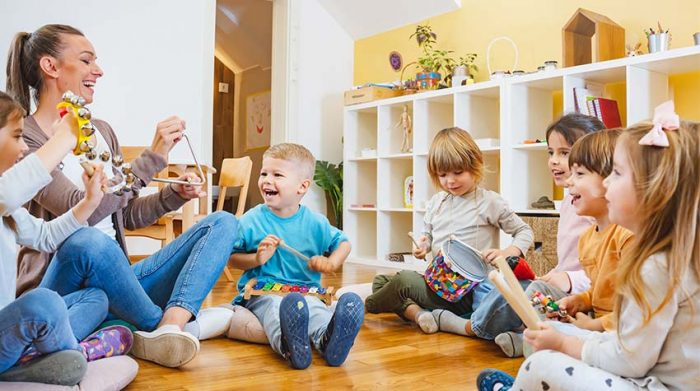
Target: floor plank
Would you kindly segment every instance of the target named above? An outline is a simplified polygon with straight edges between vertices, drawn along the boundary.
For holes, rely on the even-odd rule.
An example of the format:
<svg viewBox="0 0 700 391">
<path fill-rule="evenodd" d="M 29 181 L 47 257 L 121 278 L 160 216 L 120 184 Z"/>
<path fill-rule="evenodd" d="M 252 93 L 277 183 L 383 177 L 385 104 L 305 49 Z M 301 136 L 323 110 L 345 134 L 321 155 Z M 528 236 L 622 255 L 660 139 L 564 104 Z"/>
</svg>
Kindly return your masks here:
<svg viewBox="0 0 700 391">
<path fill-rule="evenodd" d="M 491 342 L 443 333 L 425 335 L 416 327 L 403 321 L 393 314 L 367 315 L 354 347 L 344 365 L 337 368 L 329 367 L 316 351 L 311 367 L 305 370 L 294 370 L 266 345 L 251 344 L 222 338 L 202 342 L 199 356 L 182 369 L 164 368 L 151 363 L 139 360 L 140 370 L 136 380 L 126 389 L 131 390 L 203 390 L 262 389 L 266 390 L 289 389 L 347 389 L 408 388 L 412 390 L 435 389 L 475 389 L 475 380 L 481 369 L 488 367 L 502 369 L 514 375 L 523 360 L 505 358 L 497 347 Z M 339 287 L 351 284 L 370 282 L 377 269 L 348 263 L 342 273 L 325 279 L 324 285 Z M 204 307 L 214 306 L 231 300 L 236 294 L 235 284 L 221 278 L 205 301 Z M 395 269 L 382 272 L 394 273 Z M 236 279 L 241 272 L 235 272 Z"/>
</svg>

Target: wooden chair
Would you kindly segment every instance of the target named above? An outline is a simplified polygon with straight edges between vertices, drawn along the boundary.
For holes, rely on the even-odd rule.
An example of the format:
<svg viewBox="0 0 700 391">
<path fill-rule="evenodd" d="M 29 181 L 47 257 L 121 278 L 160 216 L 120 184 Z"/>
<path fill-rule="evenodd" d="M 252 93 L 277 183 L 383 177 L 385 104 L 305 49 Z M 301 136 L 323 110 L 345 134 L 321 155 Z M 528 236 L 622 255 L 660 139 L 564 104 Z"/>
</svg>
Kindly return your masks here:
<svg viewBox="0 0 700 391">
<path fill-rule="evenodd" d="M 130 237 L 147 237 L 161 242 L 161 248 L 173 241 L 174 237 L 173 220 L 172 215 L 167 214 L 159 218 L 153 225 L 133 230 L 129 230 L 125 229 L 125 236 Z M 125 162 L 131 162 L 140 156 L 147 147 L 137 146 L 124 146 L 122 149 L 122 155 Z M 170 169 L 167 168 L 157 174 L 156 177 L 167 178 L 170 174 Z M 157 182 L 150 182 L 147 187 L 157 187 L 159 191 L 165 184 Z M 134 262 L 146 257 L 145 255 L 132 255 L 129 260 Z"/>
<path fill-rule="evenodd" d="M 232 158 L 224 159 L 219 174 L 219 195 L 217 205 L 215 211 L 222 211 L 224 206 L 227 190 L 229 188 L 240 187 L 240 191 L 237 204 L 235 215 L 238 219 L 244 213 L 252 168 L 252 161 L 250 157 L 247 156 L 239 158 Z M 207 203 L 200 198 L 199 207 L 199 213 L 189 216 L 190 213 L 183 207 L 183 213 L 173 213 L 172 217 L 174 221 L 182 220 L 182 230 L 183 232 L 193 224 L 201 220 L 207 216 Z M 223 271 L 229 281 L 236 281 L 227 265 Z M 208 169 L 214 170 L 212 167 Z M 189 206 L 193 210 L 193 206 Z M 187 220 L 191 220 L 190 224 Z"/>
<path fill-rule="evenodd" d="M 244 212 L 249 186 L 252 167 L 252 161 L 250 157 L 246 156 L 245 157 L 224 159 L 222 162 L 221 171 L 219 175 L 219 193 L 216 210 L 219 211 L 223 210 L 227 189 L 234 187 L 240 187 L 240 191 L 235 216 L 239 219 Z M 236 281 L 227 265 L 224 269 L 224 273 L 229 281 Z"/>
</svg>

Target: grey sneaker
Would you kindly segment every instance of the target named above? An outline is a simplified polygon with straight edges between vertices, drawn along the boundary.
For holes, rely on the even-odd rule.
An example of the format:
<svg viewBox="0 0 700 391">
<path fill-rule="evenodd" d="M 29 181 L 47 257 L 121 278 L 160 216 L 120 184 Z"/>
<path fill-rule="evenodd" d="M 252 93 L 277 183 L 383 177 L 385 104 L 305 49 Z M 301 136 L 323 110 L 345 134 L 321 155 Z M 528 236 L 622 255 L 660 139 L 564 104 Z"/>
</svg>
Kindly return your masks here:
<svg viewBox="0 0 700 391">
<path fill-rule="evenodd" d="M 13 367 L 0 374 L 0 381 L 11 382 L 29 382 L 60 385 L 67 386 L 73 386 L 79 383 L 82 379 L 87 369 L 87 362 L 82 353 L 76 350 L 65 350 L 41 356 L 25 364 Z"/>
</svg>

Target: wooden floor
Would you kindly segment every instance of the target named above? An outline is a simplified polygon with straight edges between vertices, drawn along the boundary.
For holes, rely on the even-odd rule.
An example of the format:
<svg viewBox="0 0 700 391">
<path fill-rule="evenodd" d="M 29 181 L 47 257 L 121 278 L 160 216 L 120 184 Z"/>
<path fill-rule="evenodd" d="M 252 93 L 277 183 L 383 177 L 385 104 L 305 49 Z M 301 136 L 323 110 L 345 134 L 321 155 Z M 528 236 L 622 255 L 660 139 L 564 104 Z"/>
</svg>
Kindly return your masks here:
<svg viewBox="0 0 700 391">
<path fill-rule="evenodd" d="M 443 333 L 425 335 L 415 326 L 404 322 L 392 314 L 377 315 L 366 314 L 365 321 L 347 360 L 340 368 L 329 367 L 315 351 L 312 365 L 307 370 L 294 370 L 267 345 L 257 345 L 221 338 L 202 342 L 201 351 L 197 358 L 183 368 L 169 369 L 139 360 L 140 372 L 128 390 L 229 390 L 233 389 L 260 390 L 293 389 L 297 390 L 316 389 L 394 389 L 405 388 L 413 390 L 435 389 L 475 390 L 475 380 L 481 369 L 489 367 L 496 368 L 515 374 L 523 360 L 506 358 L 492 342 Z M 376 269 L 354 264 L 346 264 L 343 272 L 324 280 L 324 286 L 340 287 L 351 284 L 370 282 L 376 273 Z M 230 301 L 236 293 L 235 284 L 221 279 L 207 298 L 204 307 L 213 306 Z M 385 270 L 391 274 L 397 270 Z"/>
</svg>

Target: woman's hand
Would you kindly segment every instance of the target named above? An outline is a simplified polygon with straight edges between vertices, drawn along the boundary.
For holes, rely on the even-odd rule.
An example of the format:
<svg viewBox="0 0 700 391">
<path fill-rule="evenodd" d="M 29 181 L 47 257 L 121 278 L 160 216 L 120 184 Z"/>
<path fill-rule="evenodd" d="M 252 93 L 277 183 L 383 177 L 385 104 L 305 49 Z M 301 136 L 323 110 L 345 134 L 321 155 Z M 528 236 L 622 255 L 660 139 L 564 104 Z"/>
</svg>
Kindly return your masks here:
<svg viewBox="0 0 700 391">
<path fill-rule="evenodd" d="M 549 284 L 558 288 L 567 293 L 571 291 L 571 282 L 567 272 L 557 272 L 551 271 L 546 274 L 539 279 Z"/>
<path fill-rule="evenodd" d="M 274 235 L 270 234 L 265 237 L 258 245 L 256 256 L 256 263 L 260 266 L 265 264 L 274 254 L 281 240 L 280 238 Z"/>
<path fill-rule="evenodd" d="M 186 124 L 185 121 L 176 116 L 171 116 L 158 123 L 156 127 L 156 132 L 151 147 L 152 151 L 162 156 L 167 160 L 169 152 L 174 146 L 182 138 L 182 134 L 186 128 Z"/>
<path fill-rule="evenodd" d="M 192 181 L 190 185 L 176 184 L 171 185 L 174 191 L 179 194 L 181 198 L 188 200 L 203 197 L 208 194 L 202 190 L 202 184 L 199 182 L 200 178 L 196 174 L 188 172 L 184 174 L 177 178 L 178 180 L 183 181 Z"/>
<path fill-rule="evenodd" d="M 427 236 L 423 235 L 418 239 L 418 243 L 419 247 L 413 248 L 413 256 L 419 259 L 424 259 L 427 254 L 429 250 L 429 240 Z"/>
</svg>

